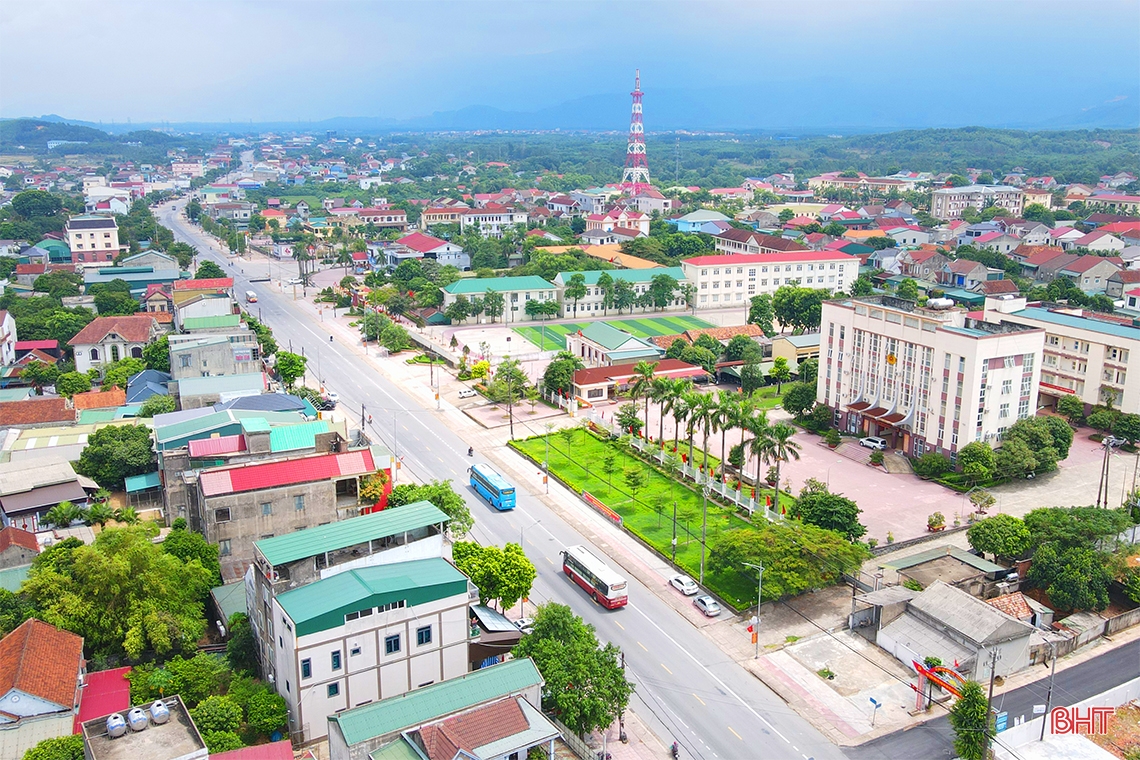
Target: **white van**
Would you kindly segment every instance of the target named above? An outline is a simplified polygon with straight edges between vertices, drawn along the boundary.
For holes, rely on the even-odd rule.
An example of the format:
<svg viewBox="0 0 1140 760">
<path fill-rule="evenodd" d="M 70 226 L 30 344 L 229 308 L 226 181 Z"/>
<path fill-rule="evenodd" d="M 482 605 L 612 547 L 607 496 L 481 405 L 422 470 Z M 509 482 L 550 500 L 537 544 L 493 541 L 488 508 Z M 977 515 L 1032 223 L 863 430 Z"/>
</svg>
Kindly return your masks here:
<svg viewBox="0 0 1140 760">
<path fill-rule="evenodd" d="M 256 293 L 253 291 L 246 291 L 245 298 L 247 303 L 256 303 L 258 299 Z"/>
</svg>

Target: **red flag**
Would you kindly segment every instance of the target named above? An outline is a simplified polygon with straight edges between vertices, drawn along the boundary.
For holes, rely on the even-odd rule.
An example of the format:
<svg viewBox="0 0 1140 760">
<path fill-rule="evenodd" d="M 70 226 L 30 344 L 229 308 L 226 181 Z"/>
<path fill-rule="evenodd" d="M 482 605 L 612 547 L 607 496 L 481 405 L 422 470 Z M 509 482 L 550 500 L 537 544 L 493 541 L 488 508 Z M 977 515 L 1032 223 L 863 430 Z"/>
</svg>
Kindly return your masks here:
<svg viewBox="0 0 1140 760">
<path fill-rule="evenodd" d="M 754 631 L 754 625 L 750 624 L 747 628 L 747 630 L 749 633 L 753 633 Z"/>
</svg>

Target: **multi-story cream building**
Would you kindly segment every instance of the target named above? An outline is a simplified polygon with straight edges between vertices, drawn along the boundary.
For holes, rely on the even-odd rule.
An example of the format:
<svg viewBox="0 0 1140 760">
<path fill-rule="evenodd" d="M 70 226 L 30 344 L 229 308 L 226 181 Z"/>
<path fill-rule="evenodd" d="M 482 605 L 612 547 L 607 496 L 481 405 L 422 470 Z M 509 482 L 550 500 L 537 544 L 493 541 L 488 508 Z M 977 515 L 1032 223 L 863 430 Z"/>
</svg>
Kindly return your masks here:
<svg viewBox="0 0 1140 760">
<path fill-rule="evenodd" d="M 511 208 L 496 204 L 489 204 L 483 208 L 465 210 L 461 218 L 461 231 L 465 232 L 472 227 L 478 230 L 484 237 L 501 238 L 505 230 L 520 225 L 525 229 L 528 216 L 525 210 Z"/>
<path fill-rule="evenodd" d="M 1041 329 L 1045 332 L 1040 379 L 1041 404 L 1054 407 L 1059 398 L 1071 394 L 1079 396 L 1088 408 L 1109 402 L 1116 409 L 1133 414 L 1140 413 L 1140 368 L 1129 372 L 1130 359 L 1134 356 L 1140 361 L 1140 328 L 1133 326 L 1131 320 L 1117 319 L 1076 308 L 1045 305 L 1028 306 L 1025 298 L 986 298 L 984 318 L 988 321 L 1003 320 Z"/>
<path fill-rule="evenodd" d="M 117 222 L 112 216 L 90 215 L 73 216 L 68 220 L 65 231 L 68 245 L 72 253 L 72 262 L 77 263 L 113 261 L 120 251 Z"/>
<path fill-rule="evenodd" d="M 1036 412 L 1045 330 L 1006 321 L 988 322 L 968 318 L 965 309 L 953 307 L 949 301 L 934 301 L 935 308 L 917 306 L 915 302 L 886 296 L 823 302 L 820 365 L 817 383 L 817 401 L 832 408 L 836 425 L 843 431 L 885 437 L 890 445 L 914 457 L 933 450 L 954 458 L 961 447 L 973 441 L 995 441 L 1011 424 Z"/>
<path fill-rule="evenodd" d="M 306 742 L 327 736 L 327 718 L 341 711 L 457 677 L 468 673 L 469 605 L 472 601 L 467 577 L 442 557 L 348 570 L 274 597 L 271 612 L 276 630 L 275 667 L 277 691 L 287 700 L 292 733 Z"/>
<path fill-rule="evenodd" d="M 1019 188 L 1003 185 L 969 185 L 955 188 L 943 188 L 933 191 L 931 215 L 937 219 L 948 220 L 961 218 L 964 208 L 971 207 L 980 212 L 986 206 L 997 206 L 1007 209 L 1013 217 L 1021 217 L 1024 203 L 1024 192 Z"/>
<path fill-rule="evenodd" d="M 696 309 L 711 309 L 745 305 L 755 295 L 775 292 L 781 285 L 793 285 L 839 291 L 849 286 L 858 276 L 859 258 L 834 251 L 814 251 L 809 250 L 745 255 L 708 255 L 680 261 L 685 280 L 697 288 Z"/>
</svg>

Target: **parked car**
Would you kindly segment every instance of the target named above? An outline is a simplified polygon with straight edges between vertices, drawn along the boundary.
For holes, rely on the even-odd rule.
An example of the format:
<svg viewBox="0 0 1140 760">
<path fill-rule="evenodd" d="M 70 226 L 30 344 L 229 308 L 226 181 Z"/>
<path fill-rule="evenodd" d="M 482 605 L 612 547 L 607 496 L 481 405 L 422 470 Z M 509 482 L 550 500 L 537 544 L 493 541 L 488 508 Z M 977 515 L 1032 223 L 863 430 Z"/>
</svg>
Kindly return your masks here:
<svg viewBox="0 0 1140 760">
<path fill-rule="evenodd" d="M 334 391 L 327 391 L 324 396 L 325 400 L 329 402 L 335 406 L 335 405 L 339 403 L 339 394 Z"/>
<path fill-rule="evenodd" d="M 474 389 L 465 387 L 458 392 L 458 398 L 463 399 L 474 397 L 478 394 Z"/>
<path fill-rule="evenodd" d="M 1122 446 L 1127 443 L 1126 439 L 1119 437 L 1109 435 L 1102 438 L 1102 445 L 1108 447 L 1113 448 Z"/>
<path fill-rule="evenodd" d="M 887 441 L 880 437 L 871 436 L 860 439 L 860 445 L 874 450 L 884 450 L 888 448 Z"/>
<path fill-rule="evenodd" d="M 292 278 L 287 281 L 287 284 L 292 285 L 296 285 L 303 284 L 303 278 Z"/>
<path fill-rule="evenodd" d="M 534 620 L 531 618 L 523 617 L 514 622 L 515 626 L 524 634 L 528 634 L 533 633 Z"/>
<path fill-rule="evenodd" d="M 691 596 L 699 592 L 699 588 L 692 578 L 683 574 L 677 574 L 670 578 L 669 583 L 676 589 L 686 596 Z"/>
<path fill-rule="evenodd" d="M 692 603 L 707 617 L 715 617 L 719 615 L 721 610 L 717 601 L 710 596 L 706 595 L 696 596 Z"/>
</svg>

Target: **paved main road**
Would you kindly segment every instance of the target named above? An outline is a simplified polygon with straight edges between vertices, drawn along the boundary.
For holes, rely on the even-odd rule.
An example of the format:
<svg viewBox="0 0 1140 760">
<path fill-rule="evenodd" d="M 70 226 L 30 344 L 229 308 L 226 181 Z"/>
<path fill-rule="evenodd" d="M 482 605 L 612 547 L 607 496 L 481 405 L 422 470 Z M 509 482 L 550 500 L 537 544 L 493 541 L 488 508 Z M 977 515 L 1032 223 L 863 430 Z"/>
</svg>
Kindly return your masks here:
<svg viewBox="0 0 1140 760">
<path fill-rule="evenodd" d="M 262 319 L 271 327 L 280 346 L 304 347 L 311 358 L 320 350 L 322 375 L 328 387 L 338 392 L 344 409 L 359 410 L 362 403 L 376 421 L 369 434 L 392 445 L 393 418 L 398 431 L 398 450 L 406 466 L 424 479 L 450 479 L 467 499 L 476 520 L 475 536 L 482 542 L 518 541 L 525 531 L 525 549 L 539 571 L 532 597 L 563 602 L 596 628 L 600 638 L 615 643 L 625 652 L 628 674 L 637 687 L 632 707 L 668 745 L 674 739 L 682 745 L 682 757 L 742 759 L 761 758 L 804 760 L 840 759 L 843 754 L 780 699 L 704 637 L 687 620 L 636 580 L 629 578 L 630 605 L 612 613 L 594 604 L 561 573 L 558 551 L 570 544 L 592 545 L 533 494 L 520 487 L 515 511 L 501 514 L 470 494 L 466 478 L 468 444 L 434 411 L 425 410 L 399 388 L 392 387 L 349 347 L 338 344 L 330 351 L 329 333 L 308 313 L 263 283 L 249 283 L 249 276 L 265 276 L 265 265 L 242 261 L 237 272 L 209 239 L 166 204 L 158 210 L 160 221 L 174 231 L 176 239 L 195 245 L 203 258 L 215 260 L 235 276 L 235 292 L 255 291 Z M 591 548 L 604 556 L 605 544 Z"/>
</svg>

